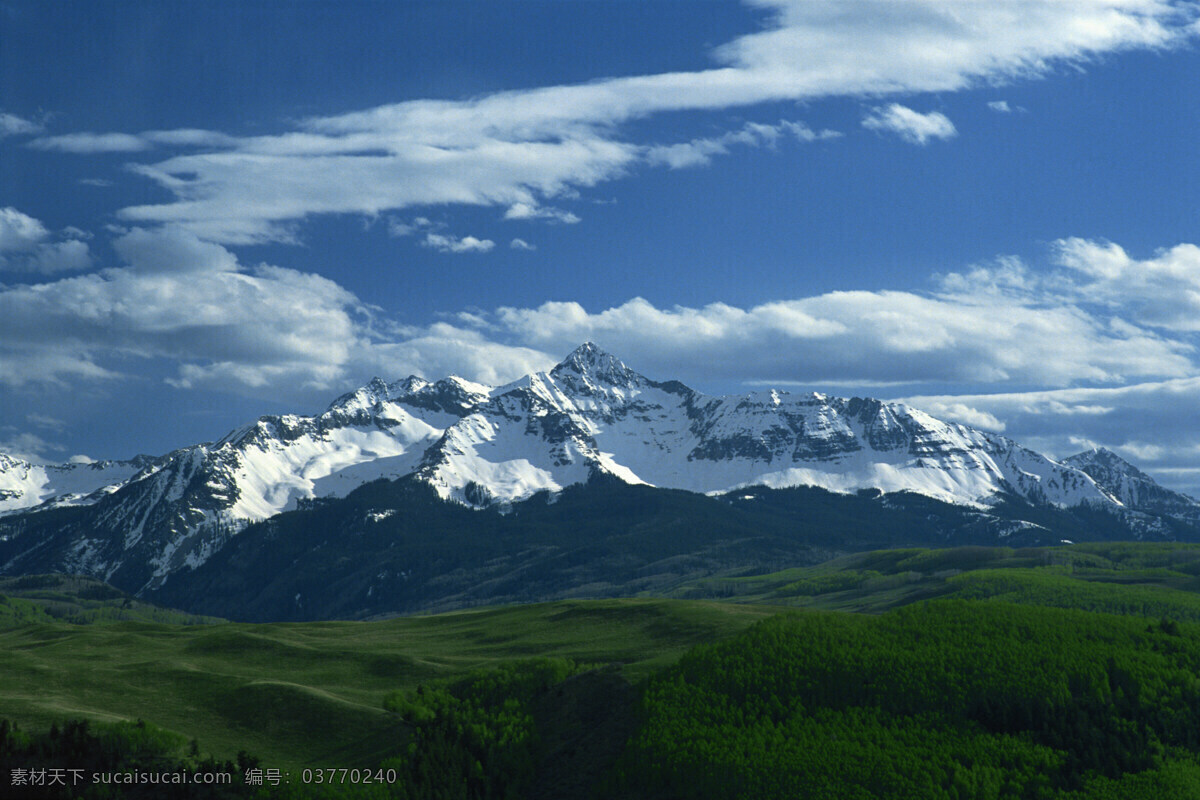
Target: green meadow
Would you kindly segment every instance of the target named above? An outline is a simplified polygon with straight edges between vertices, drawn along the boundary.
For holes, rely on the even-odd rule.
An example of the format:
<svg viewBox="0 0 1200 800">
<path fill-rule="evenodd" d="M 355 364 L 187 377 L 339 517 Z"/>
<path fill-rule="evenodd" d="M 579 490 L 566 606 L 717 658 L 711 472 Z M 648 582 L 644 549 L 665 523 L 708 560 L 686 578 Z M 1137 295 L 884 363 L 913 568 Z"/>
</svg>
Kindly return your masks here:
<svg viewBox="0 0 1200 800">
<path fill-rule="evenodd" d="M 132 750 L 137 737 L 167 743 L 142 758 L 257 760 L 260 766 L 290 772 L 323 767 L 396 769 L 403 785 L 346 792 L 301 786 L 267 792 L 270 797 L 369 796 L 411 798 L 734 797 L 1111 798 L 1200 797 L 1200 546 L 1108 543 L 1037 549 L 981 548 L 884 550 L 769 574 L 713 577 L 677 586 L 674 598 L 575 600 L 360 622 L 236 624 L 148 606 L 94 581 L 53 575 L 0 582 L 0 718 L 19 725 L 25 754 L 41 747 L 31 737 L 81 718 Z M 93 734 L 71 727 L 73 743 Z"/>
<path fill-rule="evenodd" d="M 203 750 L 225 760 L 245 749 L 271 767 L 364 767 L 398 752 L 406 736 L 406 726 L 396 715 L 384 710 L 384 700 L 391 692 L 515 660 L 540 656 L 566 658 L 589 664 L 617 663 L 632 682 L 645 677 L 699 643 L 725 638 L 774 612 L 770 607 L 664 600 L 608 600 L 565 602 L 366 622 L 177 625 L 123 621 L 84 625 L 51 621 L 19 621 L 0 633 L 0 715 L 30 729 L 47 728 L 52 722 L 78 717 L 101 721 L 140 719 L 199 741 Z"/>
</svg>

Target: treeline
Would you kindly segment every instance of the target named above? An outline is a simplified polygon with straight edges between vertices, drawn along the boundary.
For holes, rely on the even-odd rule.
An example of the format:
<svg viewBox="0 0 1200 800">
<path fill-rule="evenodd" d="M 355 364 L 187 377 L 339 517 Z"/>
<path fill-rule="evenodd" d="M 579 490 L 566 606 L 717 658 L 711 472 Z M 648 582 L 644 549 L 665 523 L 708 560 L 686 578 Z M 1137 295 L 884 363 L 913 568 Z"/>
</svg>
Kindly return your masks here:
<svg viewBox="0 0 1200 800">
<path fill-rule="evenodd" d="M 563 659 L 531 659 L 477 672 L 461 679 L 425 685 L 390 696 L 386 706 L 402 714 L 415 728 L 403 755 L 384 766 L 395 769 L 401 778 L 393 796 L 410 800 L 564 800 L 612 797 L 607 791 L 613 770 L 636 728 L 637 693 L 614 666 L 588 667 Z"/>
<path fill-rule="evenodd" d="M 220 800 L 253 797 L 257 790 L 244 784 L 244 771 L 258 766 L 257 759 L 242 753 L 234 763 L 201 756 L 196 742 L 141 721 L 95 724 L 85 720 L 70 720 L 38 733 L 28 733 L 6 719 L 0 719 L 0 796 L 10 800 L 84 798 L 88 800 L 178 798 L 182 800 Z M 228 783 L 168 783 L 161 775 L 226 773 L 232 777 Z M 149 774 L 159 776 L 152 783 Z M 124 782 L 127 776 L 140 776 Z"/>
<path fill-rule="evenodd" d="M 804 612 L 770 619 L 725 644 L 697 648 L 647 687 L 642 702 L 643 722 L 613 778 L 616 793 L 632 796 L 686 798 L 1117 798 L 1200 797 L 1200 643 L 1195 625 L 990 602 L 943 601 L 907 607 L 879 617 Z"/>
</svg>

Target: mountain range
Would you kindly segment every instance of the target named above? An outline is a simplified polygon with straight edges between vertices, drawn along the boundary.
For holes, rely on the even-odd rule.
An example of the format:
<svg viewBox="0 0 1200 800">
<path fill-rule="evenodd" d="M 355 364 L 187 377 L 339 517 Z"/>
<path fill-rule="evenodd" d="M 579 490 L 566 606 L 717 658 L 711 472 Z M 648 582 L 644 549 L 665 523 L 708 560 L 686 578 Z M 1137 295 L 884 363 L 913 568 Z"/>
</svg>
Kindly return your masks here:
<svg viewBox="0 0 1200 800">
<path fill-rule="evenodd" d="M 601 486 L 609 501 L 667 493 L 711 532 L 729 511 L 727 539 L 695 535 L 695 542 L 744 541 L 756 527 L 781 536 L 770 545 L 695 560 L 698 550 L 681 536 L 671 552 L 694 559 L 685 574 L 752 568 L 793 557 L 815 558 L 813 529 L 800 523 L 818 505 L 842 510 L 823 518 L 822 554 L 869 546 L 904 514 L 923 513 L 928 521 L 924 535 L 914 520 L 903 523 L 912 543 L 978 541 L 1048 544 L 1071 538 L 1200 539 L 1200 502 L 1164 487 L 1110 451 L 1094 450 L 1057 461 L 997 434 L 942 420 L 898 402 L 769 391 L 722 397 L 704 395 L 676 381 L 652 381 L 588 342 L 553 368 L 495 388 L 452 377 L 432 382 L 414 376 L 390 383 L 377 378 L 336 400 L 321 414 L 265 416 L 216 440 L 155 457 L 84 464 L 38 465 L 0 454 L 0 573 L 71 572 L 97 577 L 144 596 L 164 593 L 189 610 L 212 609 L 180 588 L 209 575 L 235 552 L 274 529 L 276 545 L 256 545 L 264 569 L 287 573 L 269 554 L 308 540 L 300 533 L 285 547 L 278 531 L 319 513 L 331 527 L 407 525 L 437 517 L 466 538 L 510 535 L 517 552 L 529 538 L 511 518 L 571 496 L 581 513 L 607 519 L 607 511 L 585 510 L 587 488 Z M 331 613 L 366 615 L 453 603 L 454 592 L 438 598 L 412 595 L 397 609 L 369 602 Z M 556 578 L 551 594 L 578 590 Z M 519 570 L 511 552 L 489 552 Z M 378 545 L 394 551 L 398 541 L 384 537 Z M 459 560 L 453 568 L 480 577 Z M 388 594 L 372 583 L 370 597 Z M 655 574 L 668 583 L 672 570 Z"/>
</svg>

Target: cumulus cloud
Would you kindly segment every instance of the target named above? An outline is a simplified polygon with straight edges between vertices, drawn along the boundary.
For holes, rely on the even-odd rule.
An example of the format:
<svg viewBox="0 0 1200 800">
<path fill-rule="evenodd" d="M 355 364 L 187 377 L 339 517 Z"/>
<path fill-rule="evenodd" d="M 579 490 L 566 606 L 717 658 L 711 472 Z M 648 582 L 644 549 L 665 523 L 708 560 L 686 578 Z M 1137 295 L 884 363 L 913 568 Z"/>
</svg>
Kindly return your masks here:
<svg viewBox="0 0 1200 800">
<path fill-rule="evenodd" d="M 1183 376 L 1192 372 L 1191 346 L 1132 327 L 1115 327 L 1072 306 L 1046 308 L 1012 300 L 998 306 L 994 298 L 934 297 L 905 292 L 859 292 L 834 292 L 743 309 L 720 303 L 698 308 L 677 307 L 661 309 L 641 298 L 595 313 L 574 302 L 550 302 L 536 308 L 500 308 L 495 314 L 496 321 L 512 338 L 550 352 L 566 351 L 584 339 L 602 342 L 619 353 L 635 354 L 663 375 L 734 381 L 872 382 L 1033 383 L 1063 387 L 1079 381 L 1117 381 L 1136 377 Z"/>
<path fill-rule="evenodd" d="M 201 377 L 219 374 L 253 387 L 261 374 L 276 379 L 286 375 L 293 385 L 329 386 L 338 376 L 364 333 L 352 316 L 361 305 L 351 293 L 323 277 L 267 265 L 246 269 L 223 247 L 201 241 L 189 232 L 171 228 L 153 231 L 134 230 L 113 243 L 126 266 L 41 284 L 0 287 L 0 382 L 12 385 L 76 378 L 108 379 L 117 375 L 109 364 L 114 356 L 171 359 L 181 364 L 177 385 L 191 386 Z"/>
<path fill-rule="evenodd" d="M 1012 113 L 1014 109 L 1004 100 L 1000 100 L 998 101 L 991 101 L 987 103 L 987 107 L 993 111 L 1006 114 Z"/>
<path fill-rule="evenodd" d="M 48 230 L 42 222 L 12 207 L 0 208 L 0 271 L 47 274 L 66 271 L 77 271 L 89 268 L 92 264 L 85 233 L 74 228 L 67 228 L 55 235 Z"/>
<path fill-rule="evenodd" d="M 49 233 L 40 221 L 23 213 L 12 207 L 0 208 L 0 253 L 6 252 L 23 251 L 32 249 L 49 236 Z"/>
<path fill-rule="evenodd" d="M 410 330 L 403 339 L 378 343 L 359 352 L 356 364 L 359 374 L 406 376 L 412 374 L 432 379 L 455 375 L 491 385 L 502 385 L 526 374 L 551 368 L 565 353 L 550 353 L 520 344 L 499 342 L 477 329 L 443 323 L 436 323 L 428 327 Z"/>
<path fill-rule="evenodd" d="M 422 242 L 423 246 L 445 253 L 459 254 L 464 253 L 487 253 L 495 247 L 495 242 L 488 239 L 479 239 L 473 236 L 456 237 L 456 236 L 433 233 L 427 233 Z"/>
<path fill-rule="evenodd" d="M 925 145 L 932 139 L 949 139 L 957 135 L 957 130 L 951 121 L 940 112 L 920 113 L 897 103 L 893 103 L 885 107 L 876 107 L 862 122 L 863 127 L 873 130 L 894 133 L 907 142 L 918 145 Z"/>
<path fill-rule="evenodd" d="M 537 249 L 536 246 L 520 238 L 514 238 L 510 243 L 510 248 L 516 250 L 532 251 Z"/>
<path fill-rule="evenodd" d="M 587 83 L 499 92 L 468 100 L 414 100 L 333 116 L 314 117 L 276 135 L 241 137 L 194 131 L 62 135 L 40 139 L 36 146 L 65 151 L 143 153 L 166 145 L 204 147 L 212 152 L 186 153 L 135 168 L 174 196 L 171 201 L 130 207 L 120 213 L 128 222 L 182 225 L 201 237 L 224 243 L 294 241 L 294 225 L 310 215 L 332 213 L 376 214 L 421 205 L 467 205 L 533 209 L 651 163 L 678 167 L 701 163 L 742 140 L 716 137 L 671 146 L 631 141 L 624 122 L 670 112 L 739 109 L 771 101 L 801 101 L 833 96 L 872 97 L 951 91 L 1042 74 L 1056 65 L 1129 49 L 1168 47 L 1196 34 L 1194 7 L 1161 0 L 1105 0 L 947 3 L 942 0 L 752 0 L 771 14 L 768 26 L 717 48 L 710 69 L 605 79 Z M 954 126 L 940 113 L 921 114 L 894 104 L 875 115 L 880 125 L 920 142 L 950 135 Z M 763 143 L 762 134 L 748 128 L 734 135 Z"/>
<path fill-rule="evenodd" d="M 387 222 L 387 229 L 390 236 L 397 237 L 406 237 L 421 233 L 421 246 L 441 252 L 452 254 L 475 253 L 485 253 L 495 249 L 495 242 L 489 239 L 481 239 L 470 235 L 461 237 L 443 232 L 447 226 L 442 222 L 436 222 L 424 217 L 417 217 L 407 221 L 396 217 L 388 217 Z"/>
<path fill-rule="evenodd" d="M 1200 247 L 1187 243 L 1159 251 L 1154 257 L 1140 260 L 1130 257 L 1122 247 L 1112 243 L 1070 238 L 1056 242 L 1059 263 L 1073 272 L 1072 289 L 1083 299 L 1106 304 L 1130 314 L 1139 323 L 1180 331 L 1200 331 Z"/>
</svg>

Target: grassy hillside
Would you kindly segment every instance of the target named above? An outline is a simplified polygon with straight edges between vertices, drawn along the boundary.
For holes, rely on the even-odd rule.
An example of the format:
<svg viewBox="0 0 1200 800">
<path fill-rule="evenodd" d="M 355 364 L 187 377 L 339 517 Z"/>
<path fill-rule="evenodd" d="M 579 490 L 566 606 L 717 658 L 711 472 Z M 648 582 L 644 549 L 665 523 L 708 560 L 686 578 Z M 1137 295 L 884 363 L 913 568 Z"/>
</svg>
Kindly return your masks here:
<svg viewBox="0 0 1200 800">
<path fill-rule="evenodd" d="M 1033 605 L 1200 621 L 1200 547 L 1190 543 L 1094 543 L 1055 548 L 964 547 L 938 550 L 922 549 L 887 550 L 850 555 L 818 565 L 747 577 L 699 580 L 679 588 L 676 596 L 874 613 L 933 598 L 990 599 Z"/>
<path fill-rule="evenodd" d="M 169 625 L 129 622 L 83 626 L 49 622 L 16 625 L 0 632 L 0 715 L 30 728 L 47 728 L 52 722 L 74 717 L 108 720 L 139 718 L 199 741 L 206 751 L 227 759 L 242 749 L 258 754 L 269 767 L 364 766 L 396 753 L 407 732 L 402 722 L 382 707 L 385 697 L 399 689 L 520 658 L 551 655 L 586 663 L 619 663 L 630 680 L 639 680 L 699 643 L 727 637 L 773 612 L 771 608 L 662 600 L 617 600 L 547 604 L 381 621 L 274 624 Z"/>
<path fill-rule="evenodd" d="M 0 578 L 0 629 L 23 623 L 60 621 L 75 624 L 91 624 L 122 621 L 136 621 L 186 625 L 220 622 L 224 620 L 167 609 L 141 600 L 97 579 L 76 575 L 47 574 Z"/>
<path fill-rule="evenodd" d="M 75 717 L 99 723 L 144 719 L 181 759 L 194 738 L 203 752 L 228 761 L 245 749 L 273 768 L 390 766 L 412 779 L 392 795 L 405 798 L 792 797 L 803 787 L 813 797 L 1082 798 L 1200 797 L 1200 545 L 1105 543 L 1041 549 L 972 548 L 881 550 L 771 574 L 696 581 L 681 588 L 682 599 L 575 600 L 364 622 L 170 624 L 114 619 L 116 613 L 169 614 L 73 577 L 8 580 L 0 606 L 0 715 L 33 732 Z"/>
</svg>

